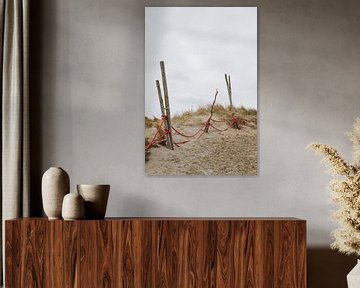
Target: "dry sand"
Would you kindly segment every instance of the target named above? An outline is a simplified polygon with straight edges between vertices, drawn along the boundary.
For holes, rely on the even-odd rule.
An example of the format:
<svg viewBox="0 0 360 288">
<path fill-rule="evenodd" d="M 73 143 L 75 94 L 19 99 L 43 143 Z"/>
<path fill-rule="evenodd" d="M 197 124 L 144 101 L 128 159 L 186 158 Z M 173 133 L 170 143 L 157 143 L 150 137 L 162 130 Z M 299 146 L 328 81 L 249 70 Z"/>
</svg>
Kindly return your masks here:
<svg viewBox="0 0 360 288">
<path fill-rule="evenodd" d="M 193 138 L 190 142 L 170 150 L 163 146 L 159 145 L 150 149 L 149 161 L 145 165 L 145 171 L 147 175 L 250 175 L 257 175 L 257 138 L 256 117 L 254 122 L 250 122 L 240 130 L 230 128 L 226 131 L 220 132 L 210 127 L 209 133 L 205 133 L 198 139 Z M 181 131 L 190 135 L 197 131 L 206 120 L 207 116 L 194 116 L 187 125 L 174 121 L 173 125 Z M 152 127 L 145 130 L 145 137 L 150 138 L 156 133 L 156 129 Z M 174 142 L 183 141 L 188 139 L 174 133 L 173 132 Z M 227 126 L 225 123 L 213 123 L 215 127 L 226 130 Z M 218 118 L 215 114 L 214 119 Z"/>
</svg>

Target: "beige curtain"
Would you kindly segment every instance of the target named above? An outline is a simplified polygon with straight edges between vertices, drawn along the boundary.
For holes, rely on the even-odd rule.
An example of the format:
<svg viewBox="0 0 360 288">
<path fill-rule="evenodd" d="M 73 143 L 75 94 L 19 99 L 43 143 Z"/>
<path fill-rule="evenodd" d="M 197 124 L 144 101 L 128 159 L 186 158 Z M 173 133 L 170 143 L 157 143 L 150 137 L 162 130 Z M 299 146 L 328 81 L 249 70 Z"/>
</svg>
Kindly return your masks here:
<svg viewBox="0 0 360 288">
<path fill-rule="evenodd" d="M 29 0 L 0 0 L 0 17 L 1 41 L 0 45 L 1 65 L 1 131 L 2 138 L 1 145 L 1 174 L 2 224 L 2 271 L 4 271 L 5 256 L 4 251 L 4 220 L 24 216 L 29 216 L 29 114 L 28 75 L 29 9 Z"/>
</svg>

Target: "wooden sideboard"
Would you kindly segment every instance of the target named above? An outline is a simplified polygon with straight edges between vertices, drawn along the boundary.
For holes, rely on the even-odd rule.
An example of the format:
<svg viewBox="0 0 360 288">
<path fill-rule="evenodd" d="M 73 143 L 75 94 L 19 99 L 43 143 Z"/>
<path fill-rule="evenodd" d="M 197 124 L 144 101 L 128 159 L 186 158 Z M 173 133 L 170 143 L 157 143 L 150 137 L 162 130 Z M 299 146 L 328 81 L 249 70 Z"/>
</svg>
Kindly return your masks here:
<svg viewBox="0 0 360 288">
<path fill-rule="evenodd" d="M 292 218 L 132 218 L 120 218 L 101 220 L 87 220 L 77 221 L 49 220 L 42 218 L 23 218 L 5 221 L 6 235 L 6 287 L 43 287 L 47 288 L 80 287 L 90 288 L 109 287 L 132 287 L 136 288 L 149 287 L 232 287 L 249 288 L 268 287 L 301 288 L 306 287 L 306 221 Z"/>
</svg>

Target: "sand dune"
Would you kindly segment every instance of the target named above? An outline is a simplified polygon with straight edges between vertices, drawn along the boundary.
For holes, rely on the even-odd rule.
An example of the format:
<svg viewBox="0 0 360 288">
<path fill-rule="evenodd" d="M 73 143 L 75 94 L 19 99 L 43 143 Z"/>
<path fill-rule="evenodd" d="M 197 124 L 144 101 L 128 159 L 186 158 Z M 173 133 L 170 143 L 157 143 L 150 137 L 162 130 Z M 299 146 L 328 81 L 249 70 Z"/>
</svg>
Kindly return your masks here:
<svg viewBox="0 0 360 288">
<path fill-rule="evenodd" d="M 145 171 L 147 175 L 241 175 L 257 175 L 257 138 L 256 115 L 245 118 L 247 123 L 239 130 L 230 128 L 226 131 L 220 132 L 210 127 L 209 133 L 205 133 L 198 139 L 193 139 L 189 142 L 170 150 L 163 146 L 159 145 L 150 149 L 149 161 L 145 163 Z M 208 116 L 194 116 L 187 120 L 186 125 L 180 121 L 173 121 L 173 125 L 180 130 L 190 135 L 197 131 L 206 120 Z M 156 128 L 151 127 L 145 130 L 145 137 L 150 138 L 156 133 Z M 174 142 L 189 140 L 173 132 Z M 214 126 L 222 130 L 228 127 L 226 123 L 214 123 Z M 216 114 L 214 118 L 220 119 Z"/>
</svg>

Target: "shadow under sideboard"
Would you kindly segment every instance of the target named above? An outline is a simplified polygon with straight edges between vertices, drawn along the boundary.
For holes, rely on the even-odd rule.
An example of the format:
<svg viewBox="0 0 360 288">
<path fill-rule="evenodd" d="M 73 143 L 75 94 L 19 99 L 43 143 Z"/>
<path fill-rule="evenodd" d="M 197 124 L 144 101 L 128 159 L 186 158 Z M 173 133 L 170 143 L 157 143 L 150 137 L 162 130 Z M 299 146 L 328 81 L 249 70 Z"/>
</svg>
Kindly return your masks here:
<svg viewBox="0 0 360 288">
<path fill-rule="evenodd" d="M 347 274 L 351 271 L 356 264 L 356 256 L 351 255 L 351 256 L 342 254 L 329 248 L 308 248 L 307 252 L 308 272 L 308 288 L 347 288 L 347 282 L 346 278 Z"/>
</svg>

